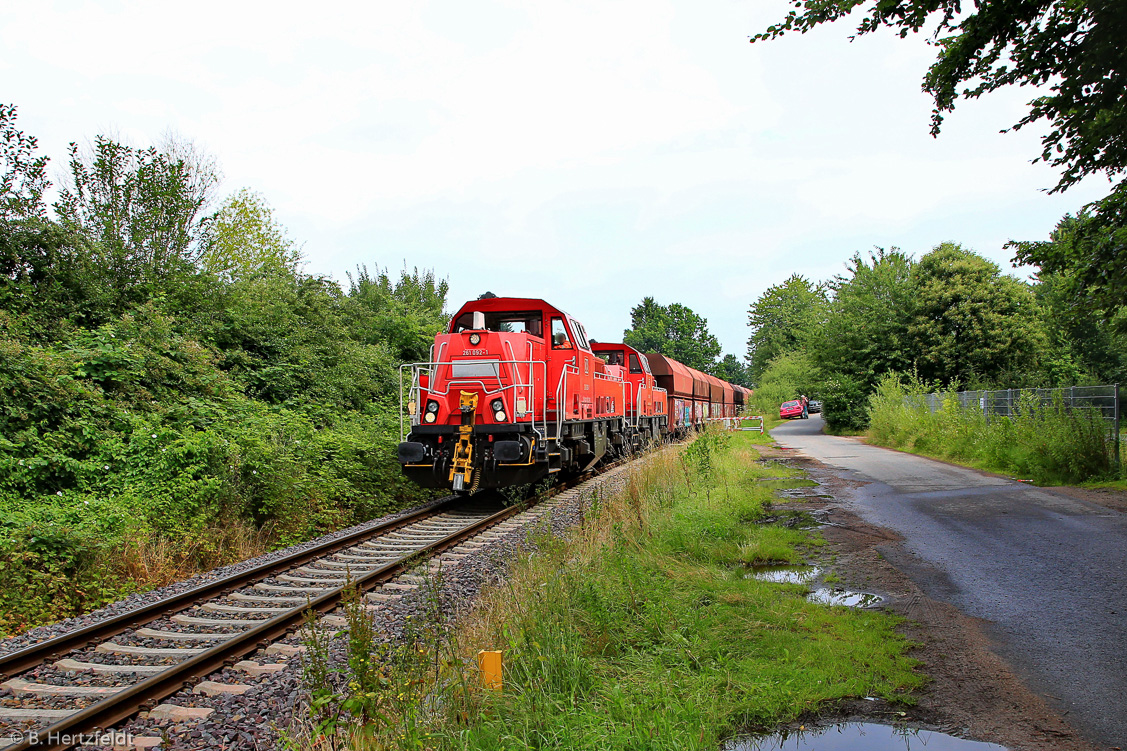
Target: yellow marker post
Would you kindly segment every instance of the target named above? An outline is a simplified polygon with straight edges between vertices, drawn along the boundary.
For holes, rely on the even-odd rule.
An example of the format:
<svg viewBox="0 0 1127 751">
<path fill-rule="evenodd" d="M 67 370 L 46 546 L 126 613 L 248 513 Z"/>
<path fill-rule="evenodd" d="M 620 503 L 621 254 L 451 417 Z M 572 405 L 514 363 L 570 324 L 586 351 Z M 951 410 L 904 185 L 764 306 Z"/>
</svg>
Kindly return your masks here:
<svg viewBox="0 0 1127 751">
<path fill-rule="evenodd" d="M 485 688 L 501 691 L 503 686 L 502 668 L 502 651 L 478 651 L 477 659 L 480 672 L 481 685 Z"/>
</svg>

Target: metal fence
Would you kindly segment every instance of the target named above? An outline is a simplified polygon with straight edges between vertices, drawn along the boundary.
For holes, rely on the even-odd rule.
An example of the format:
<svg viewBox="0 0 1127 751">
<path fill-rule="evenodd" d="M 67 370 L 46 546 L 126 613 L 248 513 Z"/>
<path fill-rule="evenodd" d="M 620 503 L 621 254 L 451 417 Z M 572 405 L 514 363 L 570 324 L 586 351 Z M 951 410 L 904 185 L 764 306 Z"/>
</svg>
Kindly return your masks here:
<svg viewBox="0 0 1127 751">
<path fill-rule="evenodd" d="M 955 396 L 963 409 L 978 409 L 989 420 L 992 416 L 1009 417 L 1020 415 L 1023 409 L 1034 408 L 1051 408 L 1059 405 L 1065 409 L 1089 415 L 1094 419 L 1101 419 L 1107 424 L 1109 441 L 1114 443 L 1114 457 L 1118 463 L 1121 459 L 1121 413 L 1119 384 L 1096 386 L 1084 386 L 1038 389 L 1011 389 L 956 392 L 952 394 L 926 394 L 907 397 L 910 403 L 919 406 L 922 402 L 934 413 L 941 408 L 945 399 Z"/>
</svg>

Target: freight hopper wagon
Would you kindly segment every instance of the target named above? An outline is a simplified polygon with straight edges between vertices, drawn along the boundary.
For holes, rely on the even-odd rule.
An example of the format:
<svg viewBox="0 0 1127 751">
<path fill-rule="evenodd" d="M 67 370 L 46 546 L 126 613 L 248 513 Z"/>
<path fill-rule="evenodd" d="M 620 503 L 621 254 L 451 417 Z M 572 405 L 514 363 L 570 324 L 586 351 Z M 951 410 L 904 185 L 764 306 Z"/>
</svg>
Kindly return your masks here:
<svg viewBox="0 0 1127 751">
<path fill-rule="evenodd" d="M 749 391 L 733 385 L 660 354 L 652 353 L 645 356 L 658 384 L 667 391 L 669 403 L 669 431 L 680 438 L 692 430 L 701 430 L 708 422 L 735 418 L 742 407 L 745 396 Z"/>
<path fill-rule="evenodd" d="M 429 362 L 405 365 L 401 371 L 407 410 L 401 410 L 401 434 L 409 429 L 398 448 L 398 457 L 406 475 L 421 486 L 465 492 L 532 483 L 560 472 L 568 474 L 586 471 L 605 457 L 627 453 L 632 443 L 627 416 L 628 392 L 621 368 L 611 369 L 593 352 L 582 324 L 540 299 L 491 298 L 467 302 L 455 315 L 447 331 L 436 336 Z"/>
</svg>

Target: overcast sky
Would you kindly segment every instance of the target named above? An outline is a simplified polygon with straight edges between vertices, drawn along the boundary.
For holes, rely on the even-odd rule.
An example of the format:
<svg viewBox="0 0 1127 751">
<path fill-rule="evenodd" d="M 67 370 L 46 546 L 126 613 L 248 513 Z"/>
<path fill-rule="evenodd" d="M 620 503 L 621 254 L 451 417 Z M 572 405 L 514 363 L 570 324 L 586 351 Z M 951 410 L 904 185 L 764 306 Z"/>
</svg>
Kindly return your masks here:
<svg viewBox="0 0 1127 751">
<path fill-rule="evenodd" d="M 19 124 L 51 158 L 56 173 L 65 166 L 67 143 L 107 132 L 145 146 L 171 129 L 214 154 L 223 169 L 225 194 L 245 186 L 262 194 L 306 253 L 307 271 L 341 278 L 356 265 L 431 268 L 450 281 L 450 309 L 483 292 L 545 298 L 581 319 L 595 339 L 620 339 L 631 309 L 645 296 L 686 305 L 707 318 L 727 353 L 745 354 L 747 306 L 767 288 L 795 272 L 819 281 L 840 272 L 853 252 L 895 245 L 918 256 L 944 240 L 958 241 L 1009 268 L 1007 239 L 1044 239 L 1061 216 L 1108 192 L 1107 181 L 1093 179 L 1060 196 L 1043 192 L 1056 183 L 1052 170 L 1028 162 L 1039 153 L 1039 131 L 998 134 L 1021 117 L 1033 91 L 1024 88 L 960 106 L 937 139 L 929 137 L 930 99 L 920 91 L 920 80 L 935 52 L 920 39 L 901 40 L 887 32 L 848 43 L 853 21 L 768 43 L 748 45 L 748 37 L 784 16 L 789 6 L 776 0 L 516 2 L 505 0 L 320 2 L 21 2 L 0 0 L 0 101 L 19 106 Z"/>
</svg>

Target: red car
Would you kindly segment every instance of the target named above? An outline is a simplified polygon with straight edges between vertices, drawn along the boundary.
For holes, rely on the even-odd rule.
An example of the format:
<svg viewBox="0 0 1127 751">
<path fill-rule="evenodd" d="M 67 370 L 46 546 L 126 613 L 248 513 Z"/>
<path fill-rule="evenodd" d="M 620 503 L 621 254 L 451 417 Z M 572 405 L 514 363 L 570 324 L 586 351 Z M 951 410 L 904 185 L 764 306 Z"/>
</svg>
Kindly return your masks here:
<svg viewBox="0 0 1127 751">
<path fill-rule="evenodd" d="M 797 418 L 808 419 L 808 400 L 804 397 L 800 397 L 799 399 L 788 401 L 782 404 L 779 413 L 780 419 L 793 419 Z"/>
</svg>

